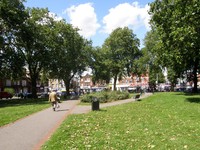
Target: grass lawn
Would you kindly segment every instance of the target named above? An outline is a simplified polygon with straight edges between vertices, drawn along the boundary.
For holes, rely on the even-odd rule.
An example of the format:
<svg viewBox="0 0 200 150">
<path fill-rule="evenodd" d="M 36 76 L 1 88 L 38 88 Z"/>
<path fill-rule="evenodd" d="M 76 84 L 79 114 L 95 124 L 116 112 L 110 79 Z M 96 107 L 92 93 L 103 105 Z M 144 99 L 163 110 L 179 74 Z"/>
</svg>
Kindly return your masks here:
<svg viewBox="0 0 200 150">
<path fill-rule="evenodd" d="M 9 100 L 0 100 L 0 126 L 2 126 L 13 122 L 19 119 L 29 115 L 35 112 L 37 112 L 43 109 L 50 107 L 50 105 L 48 101 L 43 99 L 36 99 L 38 100 L 30 99 L 24 99 L 26 100 L 18 99 L 15 100 L 13 99 Z"/>
<path fill-rule="evenodd" d="M 48 149 L 49 150 L 55 149 L 60 150 L 64 150 L 68 149 L 73 150 L 93 149 L 104 150 L 131 150 L 135 149 L 140 150 L 148 149 L 167 150 L 181 150 L 183 149 L 196 150 L 200 149 L 200 95 L 186 95 L 183 93 L 155 93 L 154 95 L 140 101 L 101 109 L 101 111 L 94 111 L 87 114 L 75 115 L 71 115 L 64 121 L 60 127 L 50 139 L 50 140 L 45 143 L 42 148 L 44 150 Z"/>
</svg>

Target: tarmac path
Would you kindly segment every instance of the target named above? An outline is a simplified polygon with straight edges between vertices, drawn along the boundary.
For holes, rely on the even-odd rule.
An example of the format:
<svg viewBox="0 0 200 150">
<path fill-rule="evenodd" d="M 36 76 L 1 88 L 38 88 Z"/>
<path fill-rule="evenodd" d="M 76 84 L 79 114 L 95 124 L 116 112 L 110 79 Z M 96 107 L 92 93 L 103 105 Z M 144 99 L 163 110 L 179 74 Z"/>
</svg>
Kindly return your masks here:
<svg viewBox="0 0 200 150">
<path fill-rule="evenodd" d="M 68 115 L 72 114 L 76 114 L 87 113 L 91 110 L 91 106 L 86 106 L 76 105 L 81 101 L 77 100 L 66 100 L 68 101 L 64 101 L 60 104 L 60 108 L 56 111 L 55 112 L 50 108 L 44 110 L 33 114 L 19 120 L 15 122 L 2 127 L 0 127 L 0 150 L 39 150 L 40 148 L 44 143 L 46 141 L 50 138 L 54 131 L 59 127 L 62 122 Z M 102 108 L 121 104 L 126 103 L 134 102 L 136 100 L 132 99 L 128 99 L 126 100 L 116 101 L 111 103 L 101 104 L 100 103 L 100 108 Z M 151 95 L 151 93 L 146 93 L 139 99 L 141 99 L 147 96 Z"/>
</svg>

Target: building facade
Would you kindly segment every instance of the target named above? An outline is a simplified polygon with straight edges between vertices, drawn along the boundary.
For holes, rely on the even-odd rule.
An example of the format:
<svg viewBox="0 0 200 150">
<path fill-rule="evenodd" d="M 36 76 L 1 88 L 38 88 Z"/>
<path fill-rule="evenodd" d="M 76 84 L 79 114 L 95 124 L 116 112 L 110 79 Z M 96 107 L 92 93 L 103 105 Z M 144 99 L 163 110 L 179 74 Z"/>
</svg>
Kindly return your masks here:
<svg viewBox="0 0 200 150">
<path fill-rule="evenodd" d="M 139 87 L 143 89 L 147 89 L 149 86 L 149 79 L 148 72 L 147 74 L 143 74 L 140 76 L 136 76 L 138 75 L 133 74 L 129 77 L 130 76 L 125 77 L 120 80 L 117 80 L 116 86 L 117 90 L 123 91 L 131 89 L 137 89 L 135 88 Z M 114 87 L 114 80 L 112 79 L 110 83 L 110 87 L 113 91 Z"/>
</svg>

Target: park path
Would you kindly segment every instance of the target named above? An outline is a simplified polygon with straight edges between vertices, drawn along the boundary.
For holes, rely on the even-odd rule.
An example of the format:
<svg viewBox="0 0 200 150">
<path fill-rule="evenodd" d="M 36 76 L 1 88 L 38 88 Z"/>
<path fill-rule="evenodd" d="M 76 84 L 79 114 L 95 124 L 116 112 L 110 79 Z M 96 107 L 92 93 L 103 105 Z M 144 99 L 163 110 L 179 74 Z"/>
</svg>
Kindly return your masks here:
<svg viewBox="0 0 200 150">
<path fill-rule="evenodd" d="M 81 101 L 77 100 L 66 100 L 68 101 L 63 101 L 60 108 L 56 111 L 55 112 L 50 108 L 44 110 L 33 114 L 24 118 L 21 119 L 15 122 L 2 127 L 0 127 L 0 149 L 3 150 L 39 150 L 41 146 L 41 145 L 45 144 L 43 143 L 48 140 L 55 130 L 59 127 L 62 122 L 68 115 L 73 114 L 78 114 L 87 113 L 91 110 L 91 106 L 86 106 L 76 105 Z M 126 100 L 116 101 L 111 103 L 101 104 L 100 103 L 100 108 L 103 108 L 116 105 L 133 102 L 136 100 L 132 99 L 128 99 Z M 151 93 L 145 93 L 141 98 L 141 99 L 151 95 Z"/>
</svg>

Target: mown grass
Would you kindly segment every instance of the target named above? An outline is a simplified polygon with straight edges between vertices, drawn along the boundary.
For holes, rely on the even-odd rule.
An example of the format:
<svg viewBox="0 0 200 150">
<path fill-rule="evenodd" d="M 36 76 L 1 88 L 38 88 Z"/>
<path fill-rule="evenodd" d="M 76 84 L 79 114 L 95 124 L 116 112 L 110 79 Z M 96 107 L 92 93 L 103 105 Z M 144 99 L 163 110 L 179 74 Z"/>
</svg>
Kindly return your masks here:
<svg viewBox="0 0 200 150">
<path fill-rule="evenodd" d="M 166 150 L 173 149 L 187 149 L 196 150 L 200 149 L 200 95 L 186 95 L 182 93 L 157 93 L 152 96 L 137 102 L 105 108 L 100 111 L 94 111 L 87 114 L 76 115 L 72 115 L 67 118 L 53 136 L 42 147 L 43 150 L 50 150 L 54 149 L 61 150 L 80 150 L 84 149 L 113 150 L 111 149 L 120 150 L 131 150 L 135 149 L 139 150 L 148 149 Z"/>
<path fill-rule="evenodd" d="M 10 100 L 0 100 L 0 126 L 2 126 L 13 122 L 19 119 L 44 109 L 50 107 L 50 105 L 47 99 L 36 99 L 38 100 L 30 99 L 12 99 Z"/>
</svg>

